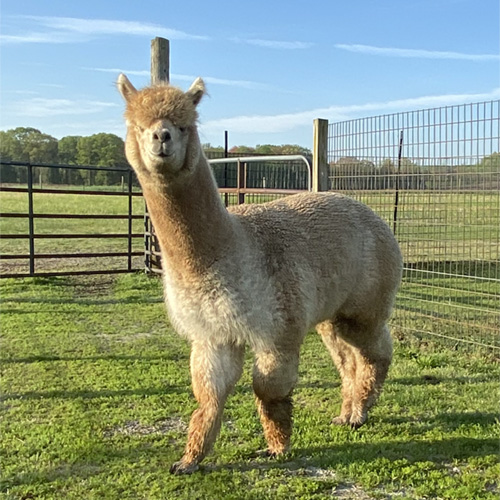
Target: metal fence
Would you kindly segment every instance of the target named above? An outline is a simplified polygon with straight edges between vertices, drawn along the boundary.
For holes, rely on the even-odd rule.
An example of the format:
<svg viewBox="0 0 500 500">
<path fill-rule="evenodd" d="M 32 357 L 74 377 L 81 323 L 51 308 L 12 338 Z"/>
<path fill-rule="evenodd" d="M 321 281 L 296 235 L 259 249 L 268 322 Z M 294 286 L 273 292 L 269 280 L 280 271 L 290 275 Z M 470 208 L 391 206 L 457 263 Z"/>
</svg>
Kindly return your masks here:
<svg viewBox="0 0 500 500">
<path fill-rule="evenodd" d="M 466 342 L 500 349 L 500 100 L 372 117 L 329 124 L 328 160 L 330 167 L 330 187 L 356 198 L 371 206 L 391 225 L 401 245 L 405 262 L 403 281 L 393 322 L 403 332 L 411 332 L 420 336 L 440 337 L 455 342 Z"/>
<path fill-rule="evenodd" d="M 124 273 L 142 268 L 143 248 L 143 210 L 142 193 L 135 188 L 133 172 L 127 168 L 33 164 L 1 161 L 0 166 L 3 172 L 8 169 L 17 169 L 24 184 L 0 184 L 2 196 L 0 218 L 0 278 L 21 277 Z M 120 181 L 117 185 L 95 186 L 57 185 L 43 186 L 41 179 L 49 177 L 42 171 L 46 170 L 85 171 L 93 177 L 99 172 L 119 174 Z"/>
<path fill-rule="evenodd" d="M 128 168 L 41 164 L 5 161 L 0 161 L 0 191 L 2 195 L 0 214 L 0 278 L 124 273 L 144 269 L 149 272 L 161 273 L 161 259 L 159 246 L 139 188 L 132 170 Z M 231 158 L 213 161 L 214 172 L 226 205 L 267 201 L 308 188 L 311 182 L 310 165 L 307 159 L 298 155 L 290 156 Z M 73 182 L 71 184 L 44 184 L 45 180 L 55 178 Z M 2 181 L 13 177 L 19 182 L 9 184 Z M 104 185 L 95 186 L 97 180 L 103 181 Z"/>
<path fill-rule="evenodd" d="M 282 155 L 266 156 L 262 155 L 244 156 L 231 155 L 227 157 L 212 154 L 209 160 L 223 201 L 226 206 L 248 203 L 261 203 L 311 189 L 312 176 L 310 160 L 302 155 Z M 148 212 L 145 216 L 145 261 L 146 271 L 152 273 L 161 273 L 161 253 Z"/>
</svg>

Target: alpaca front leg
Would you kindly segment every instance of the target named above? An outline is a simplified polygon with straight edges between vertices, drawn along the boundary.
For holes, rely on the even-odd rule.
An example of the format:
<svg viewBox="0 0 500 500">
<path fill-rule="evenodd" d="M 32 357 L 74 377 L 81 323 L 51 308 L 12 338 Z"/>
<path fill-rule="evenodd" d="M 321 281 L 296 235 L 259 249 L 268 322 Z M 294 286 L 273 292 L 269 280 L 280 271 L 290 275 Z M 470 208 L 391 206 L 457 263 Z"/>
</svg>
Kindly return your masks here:
<svg viewBox="0 0 500 500">
<path fill-rule="evenodd" d="M 256 353 L 253 376 L 253 386 L 256 397 L 257 407 L 268 446 L 268 452 L 270 456 L 280 455 L 288 450 L 292 431 L 292 392 L 297 380 L 298 370 L 299 353 L 298 348 L 285 351 L 274 350 Z"/>
<path fill-rule="evenodd" d="M 189 427 L 187 443 L 184 454 L 180 461 L 173 464 L 170 471 L 175 474 L 188 474 L 197 470 L 199 462 L 210 452 L 212 448 L 220 429 L 223 410 L 226 399 L 234 387 L 242 372 L 244 353 L 244 346 L 224 345 L 214 346 L 207 342 L 194 342 L 191 351 L 191 368 L 193 392 L 199 405 L 192 415 Z"/>
</svg>

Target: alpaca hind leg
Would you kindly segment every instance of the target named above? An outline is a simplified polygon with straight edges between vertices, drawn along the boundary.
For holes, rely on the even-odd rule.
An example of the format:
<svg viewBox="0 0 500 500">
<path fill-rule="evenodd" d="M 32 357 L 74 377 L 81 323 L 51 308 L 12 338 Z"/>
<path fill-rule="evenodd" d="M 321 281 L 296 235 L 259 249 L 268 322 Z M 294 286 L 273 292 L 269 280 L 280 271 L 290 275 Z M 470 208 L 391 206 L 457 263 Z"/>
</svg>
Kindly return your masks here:
<svg viewBox="0 0 500 500">
<path fill-rule="evenodd" d="M 228 396 L 233 389 L 242 372 L 244 353 L 244 346 L 226 345 L 214 346 L 208 343 L 200 342 L 193 342 L 191 356 L 191 370 L 193 391 L 199 406 L 192 415 L 189 427 L 187 443 L 184 454 L 180 461 L 172 465 L 171 472 L 175 474 L 189 474 L 198 469 L 198 464 L 211 450 L 218 434 L 220 429 L 224 405 Z"/>
<path fill-rule="evenodd" d="M 336 425 L 344 425 L 349 424 L 352 412 L 353 395 L 354 391 L 356 376 L 356 357 L 352 347 L 336 334 L 335 328 L 332 321 L 326 321 L 317 325 L 316 329 L 320 335 L 341 377 L 341 385 L 342 403 L 340 415 L 332 419 L 332 423 Z"/>
<path fill-rule="evenodd" d="M 253 372 L 253 385 L 258 410 L 268 447 L 268 453 L 273 456 L 281 454 L 288 450 L 292 431 L 292 392 L 297 380 L 298 373 L 299 347 L 286 351 L 272 350 L 257 352 Z"/>
<path fill-rule="evenodd" d="M 369 409 L 374 405 L 379 395 L 388 372 L 392 357 L 392 340 L 387 326 L 359 329 L 356 324 L 350 323 L 347 329 L 343 330 L 342 335 L 347 343 L 351 344 L 355 359 L 356 371 L 353 391 L 352 410 L 349 423 L 355 429 L 363 425 L 366 421 Z"/>
</svg>

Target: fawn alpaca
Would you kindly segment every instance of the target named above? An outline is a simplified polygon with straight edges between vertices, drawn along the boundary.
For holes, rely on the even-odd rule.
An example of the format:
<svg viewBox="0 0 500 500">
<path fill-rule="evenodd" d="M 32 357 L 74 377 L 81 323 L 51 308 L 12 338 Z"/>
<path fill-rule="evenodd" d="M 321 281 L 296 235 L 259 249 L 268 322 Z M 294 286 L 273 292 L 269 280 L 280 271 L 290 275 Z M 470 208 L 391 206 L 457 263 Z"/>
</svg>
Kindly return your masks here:
<svg viewBox="0 0 500 500">
<path fill-rule="evenodd" d="M 165 83 L 137 91 L 124 74 L 116 82 L 126 104 L 125 116 L 127 124 L 126 155 L 140 182 L 161 247 L 165 298 L 168 314 L 176 330 L 190 340 L 192 388 L 199 405 L 191 417 L 184 456 L 170 468 L 173 473 L 192 473 L 211 449 L 219 431 L 224 403 L 241 375 L 245 345 L 254 350 L 253 387 L 269 453 L 275 455 L 288 450 L 292 428 L 292 392 L 297 380 L 300 346 L 307 331 L 316 326 L 341 375 L 343 403 L 340 414 L 332 422 L 357 427 L 363 424 L 382 387 L 392 358 L 392 343 L 387 324 L 401 276 L 402 263 L 399 248 L 388 226 L 366 206 L 341 195 L 331 193 L 295 195 L 266 204 L 234 207 L 228 211 L 222 204 L 210 167 L 202 151 L 197 130 L 197 106 L 206 90 L 203 81 L 198 78 L 186 93 Z"/>
</svg>

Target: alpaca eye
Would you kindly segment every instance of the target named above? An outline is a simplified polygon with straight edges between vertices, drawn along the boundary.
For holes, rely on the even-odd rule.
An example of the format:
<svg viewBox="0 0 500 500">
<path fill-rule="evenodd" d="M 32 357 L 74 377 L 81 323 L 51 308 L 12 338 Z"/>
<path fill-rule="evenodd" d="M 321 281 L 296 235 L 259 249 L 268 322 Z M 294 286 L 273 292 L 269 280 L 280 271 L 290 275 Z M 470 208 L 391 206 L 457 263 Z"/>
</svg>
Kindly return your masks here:
<svg viewBox="0 0 500 500">
<path fill-rule="evenodd" d="M 186 127 L 179 127 L 180 132 L 184 133 L 187 129 Z"/>
</svg>

